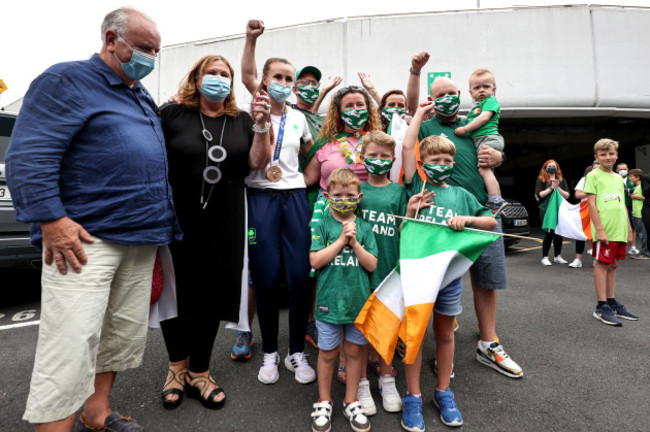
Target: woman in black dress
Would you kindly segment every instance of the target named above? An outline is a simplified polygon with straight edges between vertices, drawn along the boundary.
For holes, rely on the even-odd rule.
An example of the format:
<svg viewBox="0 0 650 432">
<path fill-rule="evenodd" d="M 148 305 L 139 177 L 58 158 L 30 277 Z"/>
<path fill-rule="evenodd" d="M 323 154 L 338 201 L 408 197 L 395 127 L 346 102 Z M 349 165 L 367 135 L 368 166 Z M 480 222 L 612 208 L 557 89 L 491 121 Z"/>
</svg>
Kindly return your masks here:
<svg viewBox="0 0 650 432">
<path fill-rule="evenodd" d="M 184 233 L 183 240 L 170 244 L 176 278 L 179 317 L 160 323 L 170 360 L 168 376 L 162 393 L 163 405 L 171 410 L 180 404 L 186 386 L 189 397 L 197 399 L 207 408 L 220 408 L 225 403 L 225 395 L 209 374 L 209 361 L 220 320 L 238 322 L 239 315 L 246 228 L 244 180 L 250 170 L 262 169 L 271 159 L 269 131 L 269 99 L 265 92 L 257 93 L 251 114 L 238 110 L 232 90 L 234 72 L 228 61 L 221 56 L 207 55 L 198 60 L 184 79 L 178 92 L 178 102 L 161 107 L 161 115 L 169 162 L 169 178 L 174 197 L 177 217 Z"/>
</svg>

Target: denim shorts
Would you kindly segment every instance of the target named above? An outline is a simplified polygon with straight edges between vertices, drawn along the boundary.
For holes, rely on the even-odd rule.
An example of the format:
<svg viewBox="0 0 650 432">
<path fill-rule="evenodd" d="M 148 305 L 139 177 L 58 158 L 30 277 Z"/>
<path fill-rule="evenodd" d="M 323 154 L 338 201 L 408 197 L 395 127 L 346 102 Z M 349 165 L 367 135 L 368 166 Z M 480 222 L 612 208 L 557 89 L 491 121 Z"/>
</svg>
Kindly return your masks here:
<svg viewBox="0 0 650 432">
<path fill-rule="evenodd" d="M 358 345 L 364 345 L 369 344 L 367 340 L 359 329 L 353 324 L 332 324 L 316 320 L 316 327 L 318 331 L 318 347 L 322 350 L 329 351 L 334 349 L 340 345 L 341 341 L 341 332 L 343 331 L 345 340 Z"/>
<path fill-rule="evenodd" d="M 470 268 L 473 284 L 486 289 L 503 289 L 507 288 L 506 264 L 505 255 L 505 248 L 503 238 L 499 238 L 498 240 L 490 244 L 479 257 Z M 502 232 L 501 227 L 501 219 L 497 218 L 498 226 L 492 231 L 497 232 Z"/>
<path fill-rule="evenodd" d="M 461 301 L 462 286 L 461 282 L 461 278 L 458 278 L 440 290 L 434 305 L 434 312 L 447 316 L 457 316 L 462 312 Z"/>
</svg>

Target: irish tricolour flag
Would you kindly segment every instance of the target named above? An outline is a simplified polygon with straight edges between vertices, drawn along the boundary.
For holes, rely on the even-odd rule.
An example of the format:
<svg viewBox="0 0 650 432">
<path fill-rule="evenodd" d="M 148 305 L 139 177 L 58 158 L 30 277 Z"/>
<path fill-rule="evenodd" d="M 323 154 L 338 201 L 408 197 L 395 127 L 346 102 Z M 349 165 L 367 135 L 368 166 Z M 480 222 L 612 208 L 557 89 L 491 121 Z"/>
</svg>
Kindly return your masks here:
<svg viewBox="0 0 650 432">
<path fill-rule="evenodd" d="M 405 342 L 407 348 L 404 360 L 408 365 L 414 362 L 425 334 L 438 292 L 443 287 L 464 274 L 488 245 L 500 237 L 495 234 L 467 229 L 462 231 L 454 231 L 446 226 L 424 222 L 406 220 L 401 231 L 400 260 L 398 267 L 389 274 L 368 300 L 356 320 L 355 324 L 387 363 L 391 363 L 398 336 Z"/>
<path fill-rule="evenodd" d="M 556 234 L 567 238 L 584 241 L 592 239 L 587 199 L 578 204 L 571 204 L 563 198 L 556 188 L 551 195 L 541 228 L 545 230 L 554 229 Z"/>
</svg>

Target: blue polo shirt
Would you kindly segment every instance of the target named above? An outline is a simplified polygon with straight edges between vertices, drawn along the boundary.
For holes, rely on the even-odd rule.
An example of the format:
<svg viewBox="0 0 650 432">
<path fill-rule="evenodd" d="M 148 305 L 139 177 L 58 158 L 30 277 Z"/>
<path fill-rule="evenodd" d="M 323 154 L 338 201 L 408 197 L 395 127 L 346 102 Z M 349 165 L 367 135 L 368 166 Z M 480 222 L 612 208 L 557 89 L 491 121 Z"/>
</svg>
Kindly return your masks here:
<svg viewBox="0 0 650 432">
<path fill-rule="evenodd" d="M 6 158 L 7 179 L 19 222 L 32 223 L 32 243 L 40 247 L 42 235 L 38 224 L 67 216 L 80 224 L 92 235 L 123 245 L 167 244 L 182 237 L 174 212 L 171 190 L 167 178 L 167 158 L 162 130 L 155 103 L 147 91 L 139 82 L 130 89 L 96 53 L 87 61 L 67 62 L 52 66 L 33 81 L 26 95 L 14 128 Z"/>
</svg>

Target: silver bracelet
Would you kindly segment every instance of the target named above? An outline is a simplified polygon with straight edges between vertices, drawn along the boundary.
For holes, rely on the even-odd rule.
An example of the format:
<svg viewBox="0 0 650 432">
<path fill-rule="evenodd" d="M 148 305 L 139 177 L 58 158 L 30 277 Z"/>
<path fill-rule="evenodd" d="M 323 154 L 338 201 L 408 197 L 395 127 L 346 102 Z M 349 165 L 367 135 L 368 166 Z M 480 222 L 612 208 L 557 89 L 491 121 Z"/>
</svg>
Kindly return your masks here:
<svg viewBox="0 0 650 432">
<path fill-rule="evenodd" d="M 255 122 L 254 123 L 252 127 L 253 132 L 260 134 L 265 133 L 269 131 L 271 127 L 271 121 L 267 122 L 264 128 L 259 128 Z"/>
<path fill-rule="evenodd" d="M 416 71 L 411 67 L 409 70 L 411 74 L 416 75 L 418 75 L 418 77 L 421 73 L 421 71 Z"/>
</svg>

